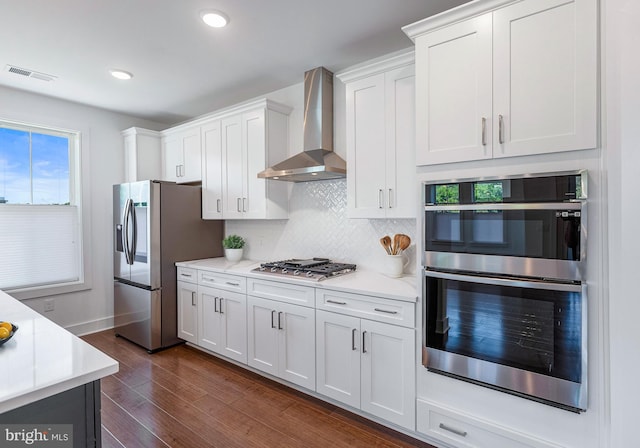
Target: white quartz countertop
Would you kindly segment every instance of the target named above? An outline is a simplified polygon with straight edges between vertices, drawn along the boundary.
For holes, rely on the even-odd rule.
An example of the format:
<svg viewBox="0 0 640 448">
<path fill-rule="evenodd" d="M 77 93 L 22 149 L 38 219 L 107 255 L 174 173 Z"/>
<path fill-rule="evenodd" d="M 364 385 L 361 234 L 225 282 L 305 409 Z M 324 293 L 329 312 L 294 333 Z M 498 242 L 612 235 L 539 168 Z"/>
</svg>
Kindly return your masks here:
<svg viewBox="0 0 640 448">
<path fill-rule="evenodd" d="M 0 414 L 53 395 L 102 378 L 118 371 L 118 362 L 4 292 L 0 291 L 0 321 L 8 321 L 19 327 L 10 340 L 0 346 Z"/>
<path fill-rule="evenodd" d="M 359 269 L 355 272 L 320 281 L 312 281 L 283 276 L 252 272 L 254 268 L 259 267 L 260 262 L 245 260 L 235 263 L 228 262 L 225 257 L 179 262 L 175 266 L 244 276 L 274 281 L 297 284 L 339 291 L 370 295 L 389 299 L 413 302 L 417 302 L 418 297 L 415 276 L 406 275 L 400 278 L 392 278 L 378 272 Z"/>
</svg>

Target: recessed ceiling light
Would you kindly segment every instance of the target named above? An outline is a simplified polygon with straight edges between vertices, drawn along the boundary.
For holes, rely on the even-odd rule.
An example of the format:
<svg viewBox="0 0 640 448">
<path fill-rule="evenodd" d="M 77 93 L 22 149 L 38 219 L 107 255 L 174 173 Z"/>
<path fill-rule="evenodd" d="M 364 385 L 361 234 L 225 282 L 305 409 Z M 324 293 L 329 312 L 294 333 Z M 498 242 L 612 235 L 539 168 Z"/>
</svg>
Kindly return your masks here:
<svg viewBox="0 0 640 448">
<path fill-rule="evenodd" d="M 126 71 L 113 69 L 114 70 L 109 70 L 110 74 L 114 77 L 121 80 L 128 80 L 132 78 L 133 76 L 132 74 Z"/>
<path fill-rule="evenodd" d="M 229 18 L 223 13 L 219 11 L 205 11 L 201 13 L 201 17 L 205 24 L 211 27 L 220 28 L 226 26 L 229 22 Z"/>
</svg>

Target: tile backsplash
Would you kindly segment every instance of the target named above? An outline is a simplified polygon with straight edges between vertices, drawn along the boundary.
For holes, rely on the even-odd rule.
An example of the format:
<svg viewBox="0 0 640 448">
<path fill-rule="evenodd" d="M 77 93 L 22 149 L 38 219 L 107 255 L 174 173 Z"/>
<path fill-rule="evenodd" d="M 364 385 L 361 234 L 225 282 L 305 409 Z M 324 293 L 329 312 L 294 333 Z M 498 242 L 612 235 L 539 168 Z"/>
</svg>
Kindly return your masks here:
<svg viewBox="0 0 640 448">
<path fill-rule="evenodd" d="M 347 191 L 345 179 L 307 182 L 293 184 L 289 205 L 289 220 L 226 220 L 226 234 L 240 234 L 247 242 L 245 249 L 244 258 L 258 261 L 270 261 L 291 258 L 326 257 L 335 261 L 355 263 L 362 268 L 383 272 L 385 253 L 379 241 L 382 236 L 403 233 L 411 237 L 412 243 L 406 252 L 409 263 L 405 269 L 406 274 L 415 272 L 416 251 L 415 246 L 416 219 L 348 219 L 347 214 Z"/>
</svg>

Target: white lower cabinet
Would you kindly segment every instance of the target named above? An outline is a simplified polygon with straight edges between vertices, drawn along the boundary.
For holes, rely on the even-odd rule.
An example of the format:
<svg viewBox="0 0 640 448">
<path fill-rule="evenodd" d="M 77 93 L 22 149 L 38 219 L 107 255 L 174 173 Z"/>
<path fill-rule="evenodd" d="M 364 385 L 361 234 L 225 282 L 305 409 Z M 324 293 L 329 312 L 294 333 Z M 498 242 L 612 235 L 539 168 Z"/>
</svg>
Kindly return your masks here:
<svg viewBox="0 0 640 448">
<path fill-rule="evenodd" d="M 309 389 L 315 389 L 315 310 L 311 308 L 252 296 L 248 296 L 248 364 L 252 367 Z"/>
<path fill-rule="evenodd" d="M 358 313 L 367 314 L 366 304 L 372 307 L 370 317 L 375 317 L 375 310 L 385 309 L 384 301 L 376 302 L 371 297 L 352 294 L 339 294 L 323 291 L 317 298 L 319 307 L 343 306 L 346 314 L 320 310 L 316 310 L 316 340 L 317 392 L 411 430 L 415 430 L 415 329 L 356 317 Z M 400 314 L 399 310 L 389 312 Z"/>
<path fill-rule="evenodd" d="M 197 299 L 198 288 L 197 284 L 183 281 L 177 281 L 177 288 L 178 314 L 177 336 L 184 340 L 195 344 L 198 340 L 198 297 Z"/>
<path fill-rule="evenodd" d="M 507 429 L 496 424 L 486 422 L 470 416 L 465 415 L 426 400 L 417 399 L 417 431 L 453 446 L 464 448 L 558 448 L 558 445 Z"/>
<path fill-rule="evenodd" d="M 246 294 L 234 292 L 198 285 L 199 314 L 198 331 L 198 345 L 202 347 L 242 363 L 247 363 Z"/>
</svg>

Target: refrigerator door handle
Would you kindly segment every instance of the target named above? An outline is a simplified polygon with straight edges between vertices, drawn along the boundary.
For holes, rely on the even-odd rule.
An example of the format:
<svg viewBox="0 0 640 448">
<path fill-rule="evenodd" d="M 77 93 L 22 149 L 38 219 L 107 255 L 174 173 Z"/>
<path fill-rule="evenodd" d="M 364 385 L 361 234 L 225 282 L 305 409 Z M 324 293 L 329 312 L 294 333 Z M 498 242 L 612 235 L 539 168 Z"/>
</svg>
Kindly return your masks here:
<svg viewBox="0 0 640 448">
<path fill-rule="evenodd" d="M 131 264 L 133 265 L 135 261 L 135 257 L 137 245 L 137 234 L 138 236 L 137 227 L 137 218 L 135 209 L 135 205 L 132 199 L 130 203 L 132 222 L 132 244 L 130 250 L 130 254 Z"/>
<path fill-rule="evenodd" d="M 125 259 L 127 264 L 130 265 L 132 264 L 130 253 L 129 242 L 129 226 L 130 212 L 131 208 L 130 207 L 131 199 L 127 199 L 124 209 L 124 214 L 123 221 L 124 227 L 123 236 L 123 240 Z"/>
</svg>

